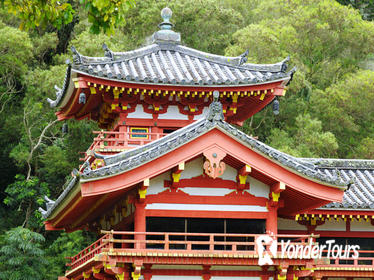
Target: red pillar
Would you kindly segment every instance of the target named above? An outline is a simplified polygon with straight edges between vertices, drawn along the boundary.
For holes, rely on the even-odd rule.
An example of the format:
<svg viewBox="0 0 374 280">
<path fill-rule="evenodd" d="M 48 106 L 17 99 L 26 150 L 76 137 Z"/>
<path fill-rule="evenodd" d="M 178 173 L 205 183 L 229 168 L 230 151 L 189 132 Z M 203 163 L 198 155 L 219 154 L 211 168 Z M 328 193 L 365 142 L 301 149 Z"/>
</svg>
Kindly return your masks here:
<svg viewBox="0 0 374 280">
<path fill-rule="evenodd" d="M 137 232 L 145 232 L 146 230 L 146 221 L 145 208 L 145 204 L 146 203 L 137 201 L 135 204 L 136 210 L 135 208 L 134 219 L 134 231 Z M 134 240 L 145 240 L 145 235 L 143 234 L 135 234 L 134 238 L 136 239 Z M 143 242 L 139 242 L 138 244 L 137 242 L 135 248 L 140 249 L 145 248 L 145 243 Z"/>
<path fill-rule="evenodd" d="M 268 205 L 268 215 L 266 221 L 266 233 L 269 234 L 277 234 L 277 206 Z"/>
</svg>

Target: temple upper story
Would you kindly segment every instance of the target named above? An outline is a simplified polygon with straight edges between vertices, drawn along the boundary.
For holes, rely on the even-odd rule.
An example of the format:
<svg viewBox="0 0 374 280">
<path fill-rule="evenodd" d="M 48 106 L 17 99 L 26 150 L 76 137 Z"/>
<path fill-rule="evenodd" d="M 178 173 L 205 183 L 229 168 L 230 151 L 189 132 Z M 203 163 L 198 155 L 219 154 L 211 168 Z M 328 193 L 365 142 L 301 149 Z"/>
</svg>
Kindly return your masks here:
<svg viewBox="0 0 374 280">
<path fill-rule="evenodd" d="M 287 72 L 287 58 L 276 64 L 255 64 L 247 63 L 248 51 L 236 57 L 229 57 L 206 53 L 181 45 L 181 35 L 172 30 L 172 23 L 170 23 L 171 9 L 165 8 L 161 13 L 163 20 L 158 31 L 153 34 L 151 44 L 131 51 L 121 52 L 113 52 L 104 44 L 104 57 L 90 57 L 82 55 L 73 46 L 73 63 L 68 62 L 65 79 L 62 88 L 56 87 L 56 100 L 47 99 L 51 106 L 57 108 L 56 114 L 59 120 L 74 119 L 90 119 L 96 121 L 100 128 L 109 132 L 99 134 L 94 148 L 102 147 L 96 151 L 107 152 L 117 152 L 150 142 L 202 118 L 213 99 L 213 91 L 218 91 L 226 122 L 239 125 L 273 101 L 276 97 L 284 95 L 286 86 L 292 78 L 295 68 Z M 106 139 L 110 142 L 99 143 L 101 139 Z M 109 139 L 121 139 L 118 143 Z"/>
</svg>

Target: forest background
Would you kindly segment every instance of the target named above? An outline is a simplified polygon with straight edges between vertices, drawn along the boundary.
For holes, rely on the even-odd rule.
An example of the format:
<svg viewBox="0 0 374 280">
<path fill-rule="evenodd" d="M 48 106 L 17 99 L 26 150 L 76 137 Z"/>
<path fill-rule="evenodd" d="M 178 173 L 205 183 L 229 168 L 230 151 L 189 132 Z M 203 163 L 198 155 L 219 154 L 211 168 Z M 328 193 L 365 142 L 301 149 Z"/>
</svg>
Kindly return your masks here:
<svg viewBox="0 0 374 280">
<path fill-rule="evenodd" d="M 248 61 L 254 63 L 275 63 L 290 55 L 290 65 L 298 67 L 285 97 L 280 98 L 280 115 L 274 115 L 270 105 L 245 123 L 243 130 L 276 148 L 299 157 L 361 158 L 374 159 L 374 33 L 374 0 L 310 0 L 187 0 L 163 1 L 139 0 L 135 3 L 128 0 L 84 0 L 50 1 L 0 0 L 0 279 L 55 279 L 65 271 L 66 256 L 72 256 L 97 238 L 94 234 L 83 231 L 70 233 L 45 231 L 37 208 L 44 205 L 44 194 L 55 200 L 63 190 L 64 184 L 72 169 L 79 165 L 79 153 L 87 150 L 93 139 L 92 130 L 96 129 L 96 124 L 89 121 L 67 121 L 68 132 L 62 132 L 63 123 L 57 123 L 54 112 L 46 102 L 47 97 L 54 99 L 54 85 L 62 85 L 66 68 L 65 59 L 71 59 L 70 47 L 74 45 L 82 54 L 90 56 L 103 56 L 102 44 L 106 43 L 113 51 L 131 50 L 147 43 L 150 35 L 158 29 L 157 25 L 161 22 L 160 10 L 167 5 L 173 10 L 174 30 L 181 33 L 183 44 L 204 51 L 217 54 L 235 56 L 249 50 Z"/>
</svg>

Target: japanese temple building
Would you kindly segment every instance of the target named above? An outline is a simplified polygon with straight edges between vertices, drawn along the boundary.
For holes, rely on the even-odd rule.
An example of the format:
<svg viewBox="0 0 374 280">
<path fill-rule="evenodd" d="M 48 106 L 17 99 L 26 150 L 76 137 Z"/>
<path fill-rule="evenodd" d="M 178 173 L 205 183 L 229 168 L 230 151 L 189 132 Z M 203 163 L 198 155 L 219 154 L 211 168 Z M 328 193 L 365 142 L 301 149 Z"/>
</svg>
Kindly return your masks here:
<svg viewBox="0 0 374 280">
<path fill-rule="evenodd" d="M 247 52 L 237 57 L 226 57 L 203 52 L 181 45 L 181 35 L 172 30 L 171 9 L 165 8 L 161 13 L 163 20 L 150 45 L 129 52 L 114 52 L 104 45 L 104 57 L 86 57 L 73 48 L 74 62 L 68 65 L 63 87 L 57 89 L 55 100 L 48 99 L 51 106 L 57 108 L 57 119 L 90 119 L 97 122 L 101 129 L 85 155 L 84 163 L 78 170 L 74 170 L 61 195 L 54 201 L 48 201 L 46 210 L 40 209 L 44 216 L 46 229 L 72 231 L 83 229 L 99 233 L 100 239 L 70 259 L 66 273 L 60 280 L 75 279 L 213 280 L 338 279 L 374 279 L 374 160 L 357 160 L 296 158 L 279 151 L 244 133 L 233 125 L 242 125 L 244 121 L 285 94 L 286 88 L 295 70 L 287 70 L 287 59 L 275 64 L 247 64 Z"/>
</svg>

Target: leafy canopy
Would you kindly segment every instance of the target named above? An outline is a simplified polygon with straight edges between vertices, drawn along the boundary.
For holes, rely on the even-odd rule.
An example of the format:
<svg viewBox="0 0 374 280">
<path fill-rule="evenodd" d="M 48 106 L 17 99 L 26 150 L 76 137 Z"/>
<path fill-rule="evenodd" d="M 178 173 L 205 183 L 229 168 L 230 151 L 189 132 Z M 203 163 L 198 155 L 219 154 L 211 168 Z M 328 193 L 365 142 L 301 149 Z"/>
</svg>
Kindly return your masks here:
<svg viewBox="0 0 374 280">
<path fill-rule="evenodd" d="M 43 280 L 45 271 L 48 263 L 46 259 L 44 251 L 41 246 L 45 240 L 43 236 L 26 228 L 18 227 L 6 232 L 1 243 L 0 254 L 0 279 L 17 280 Z"/>
<path fill-rule="evenodd" d="M 125 12 L 136 3 L 134 0 L 79 0 L 74 1 L 64 0 L 35 0 L 31 1 L 25 0 L 0 0 L 0 3 L 11 13 L 20 18 L 21 22 L 21 29 L 32 29 L 38 27 L 46 27 L 47 25 L 51 25 L 58 29 L 72 22 L 74 15 L 78 13 L 79 7 L 83 7 L 88 15 L 88 20 L 91 24 L 91 31 L 96 34 L 102 31 L 109 34 L 113 34 L 116 27 L 125 22 Z"/>
</svg>

